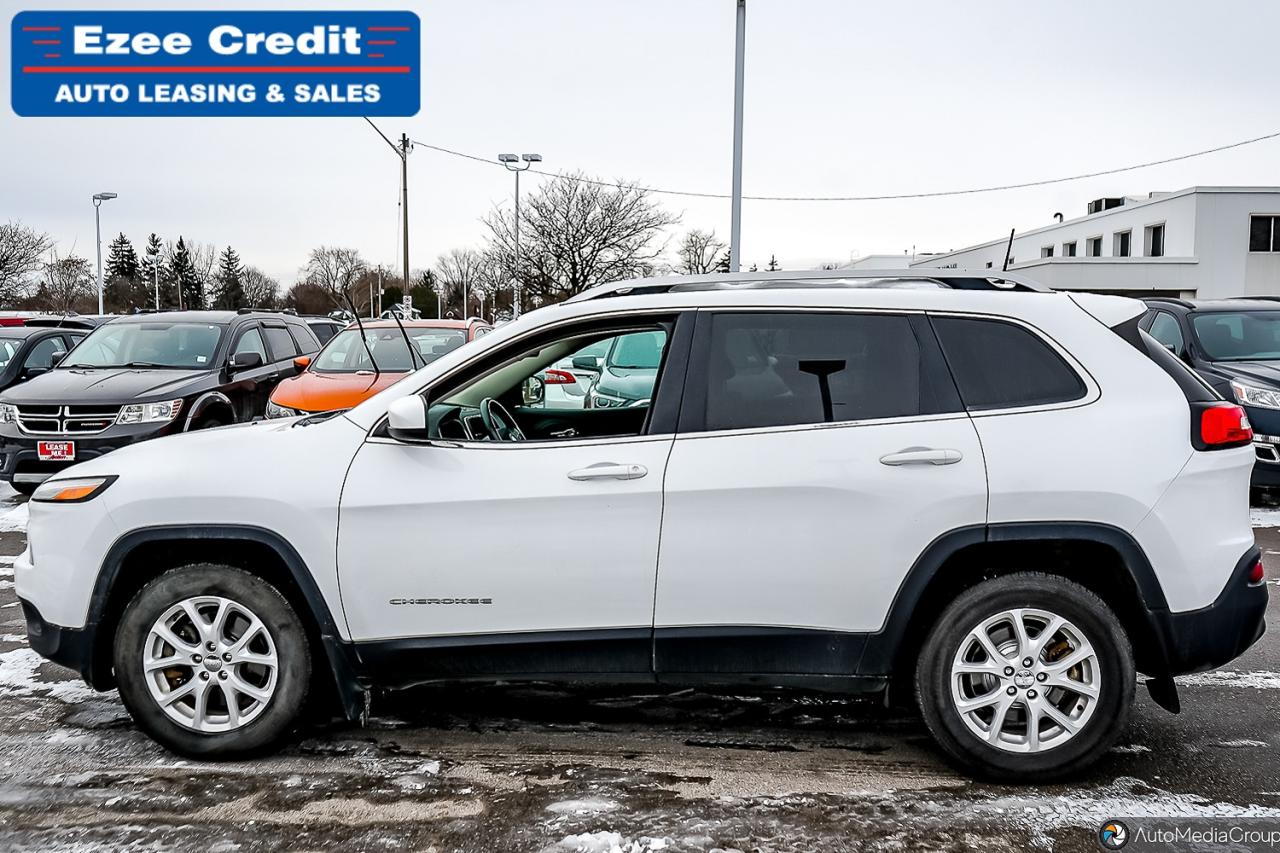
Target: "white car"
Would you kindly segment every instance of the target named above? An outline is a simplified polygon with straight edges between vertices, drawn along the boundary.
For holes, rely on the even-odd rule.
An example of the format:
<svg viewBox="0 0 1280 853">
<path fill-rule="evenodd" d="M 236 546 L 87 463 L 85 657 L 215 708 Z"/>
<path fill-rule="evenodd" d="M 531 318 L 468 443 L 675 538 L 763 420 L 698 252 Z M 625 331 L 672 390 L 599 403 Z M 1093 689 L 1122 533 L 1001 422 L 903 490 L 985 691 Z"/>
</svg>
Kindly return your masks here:
<svg viewBox="0 0 1280 853">
<path fill-rule="evenodd" d="M 1224 402 L 1136 326 L 1144 307 L 1132 299 L 1049 292 L 1013 273 L 949 271 L 843 271 L 657 279 L 604 286 L 531 313 L 436 361 L 348 412 L 192 433 L 131 446 L 70 469 L 42 485 L 30 504 L 29 548 L 14 564 L 31 646 L 103 690 L 115 685 L 136 722 L 160 743 L 184 755 L 218 758 L 262 752 L 290 735 L 315 681 L 332 681 L 351 719 L 362 715 L 369 689 L 449 679 L 543 679 L 783 685 L 903 698 L 912 691 L 942 750 L 978 775 L 1006 779 L 1048 779 L 1078 770 L 1102 754 L 1124 728 L 1140 671 L 1158 703 L 1176 709 L 1175 674 L 1212 668 L 1235 658 L 1261 636 L 1267 593 L 1247 511 L 1251 431 L 1240 407 Z M 557 411 L 523 405 L 526 380 L 585 345 L 640 332 L 659 334 L 662 358 L 647 405 Z M 553 535 L 572 516 L 576 536 Z"/>
</svg>

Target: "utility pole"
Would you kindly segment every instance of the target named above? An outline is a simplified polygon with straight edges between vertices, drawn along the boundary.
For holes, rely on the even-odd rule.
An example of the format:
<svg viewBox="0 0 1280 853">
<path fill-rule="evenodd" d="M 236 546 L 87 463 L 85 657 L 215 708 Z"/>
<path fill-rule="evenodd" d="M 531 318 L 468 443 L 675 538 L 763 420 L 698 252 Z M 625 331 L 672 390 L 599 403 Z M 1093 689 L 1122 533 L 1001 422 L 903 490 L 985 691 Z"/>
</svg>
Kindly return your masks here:
<svg viewBox="0 0 1280 853">
<path fill-rule="evenodd" d="M 743 108 L 746 0 L 736 0 L 735 84 L 734 97 L 732 186 L 729 272 L 740 271 L 740 245 L 742 186 Z"/>
<path fill-rule="evenodd" d="M 153 283 L 154 287 L 156 311 L 159 312 L 160 308 L 158 284 L 158 268 L 159 264 L 157 255 L 156 263 L 153 266 Z"/>
<path fill-rule="evenodd" d="M 116 193 L 106 192 L 93 194 L 92 199 L 95 210 L 95 228 L 97 259 L 98 314 L 104 314 L 104 292 L 101 250 L 100 209 L 102 202 L 118 197 Z"/>
<path fill-rule="evenodd" d="M 407 169 L 407 158 L 410 151 L 410 141 L 406 134 L 402 134 L 399 152 L 402 164 L 402 172 L 401 176 L 402 188 L 403 270 L 404 286 L 407 293 L 410 289 L 409 232 L 408 188 Z"/>
</svg>

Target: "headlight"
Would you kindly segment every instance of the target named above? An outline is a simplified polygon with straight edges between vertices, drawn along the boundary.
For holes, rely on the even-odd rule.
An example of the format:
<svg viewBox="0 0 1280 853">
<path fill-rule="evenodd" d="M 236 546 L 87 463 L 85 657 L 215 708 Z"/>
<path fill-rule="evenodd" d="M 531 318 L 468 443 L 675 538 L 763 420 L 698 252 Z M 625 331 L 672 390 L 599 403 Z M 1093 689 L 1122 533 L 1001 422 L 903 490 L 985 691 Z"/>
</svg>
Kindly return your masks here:
<svg viewBox="0 0 1280 853">
<path fill-rule="evenodd" d="M 126 405 L 120 411 L 115 423 L 122 424 L 133 424 L 163 422 L 171 421 L 177 417 L 182 407 L 182 399 L 164 402 Z"/>
<path fill-rule="evenodd" d="M 265 413 L 265 417 L 269 419 L 295 417 L 303 413 L 298 410 L 281 406 L 269 400 L 266 407 Z"/>
<path fill-rule="evenodd" d="M 17 409 L 14 405 L 8 404 L 0 404 L 0 423 L 17 423 Z"/>
<path fill-rule="evenodd" d="M 116 475 L 107 476 L 74 478 L 47 480 L 37 487 L 31 497 L 31 501 L 71 503 L 88 501 L 97 496 L 116 480 Z"/>
<path fill-rule="evenodd" d="M 1247 385 L 1237 380 L 1231 380 L 1231 387 L 1236 401 L 1243 405 L 1263 408 L 1280 410 L 1280 391 Z"/>
<path fill-rule="evenodd" d="M 590 404 L 589 408 L 600 409 L 619 407 L 625 405 L 624 399 L 603 394 L 594 390 L 590 392 L 589 399 Z"/>
</svg>

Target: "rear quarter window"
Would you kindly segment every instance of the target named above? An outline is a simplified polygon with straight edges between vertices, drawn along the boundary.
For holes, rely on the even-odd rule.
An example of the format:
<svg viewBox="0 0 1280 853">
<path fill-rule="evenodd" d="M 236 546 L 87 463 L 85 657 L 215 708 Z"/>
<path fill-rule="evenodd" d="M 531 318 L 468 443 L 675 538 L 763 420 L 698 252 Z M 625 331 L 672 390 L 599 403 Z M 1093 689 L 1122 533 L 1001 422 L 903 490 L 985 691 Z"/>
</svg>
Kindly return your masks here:
<svg viewBox="0 0 1280 853">
<path fill-rule="evenodd" d="M 965 405 L 970 410 L 985 410 L 1045 405 L 1072 401 L 1084 397 L 1088 390 L 1080 377 L 1048 343 L 1024 327 L 1001 320 L 952 317 L 933 317 L 931 319 Z"/>
</svg>

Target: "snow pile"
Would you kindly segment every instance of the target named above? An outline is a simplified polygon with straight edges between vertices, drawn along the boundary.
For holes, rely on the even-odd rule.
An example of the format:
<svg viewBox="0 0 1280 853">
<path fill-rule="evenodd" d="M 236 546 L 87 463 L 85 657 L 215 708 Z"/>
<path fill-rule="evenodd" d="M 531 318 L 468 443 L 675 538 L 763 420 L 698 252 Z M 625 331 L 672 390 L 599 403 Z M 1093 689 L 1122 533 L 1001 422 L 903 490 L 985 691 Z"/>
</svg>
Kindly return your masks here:
<svg viewBox="0 0 1280 853">
<path fill-rule="evenodd" d="M 619 807 L 618 803 L 603 799 L 581 799 L 579 800 L 569 800 L 557 802 L 547 806 L 545 810 L 559 814 L 588 814 L 612 811 Z"/>
<path fill-rule="evenodd" d="M 542 853 L 647 853 L 664 850 L 672 843 L 669 838 L 652 838 L 644 836 L 634 840 L 625 837 L 618 832 L 598 831 L 565 837 L 559 842 L 543 849 Z"/>
<path fill-rule="evenodd" d="M 1221 670 L 1177 677 L 1176 681 L 1181 686 L 1246 688 L 1251 689 L 1280 689 L 1280 673 L 1261 671 L 1241 672 Z"/>
<path fill-rule="evenodd" d="M 41 680 L 38 673 L 39 667 L 46 662 L 35 651 L 24 647 L 0 654 L 0 695 L 23 696 L 38 694 L 47 694 L 66 703 L 79 703 L 99 695 L 80 680 L 65 680 L 51 681 Z"/>
</svg>

